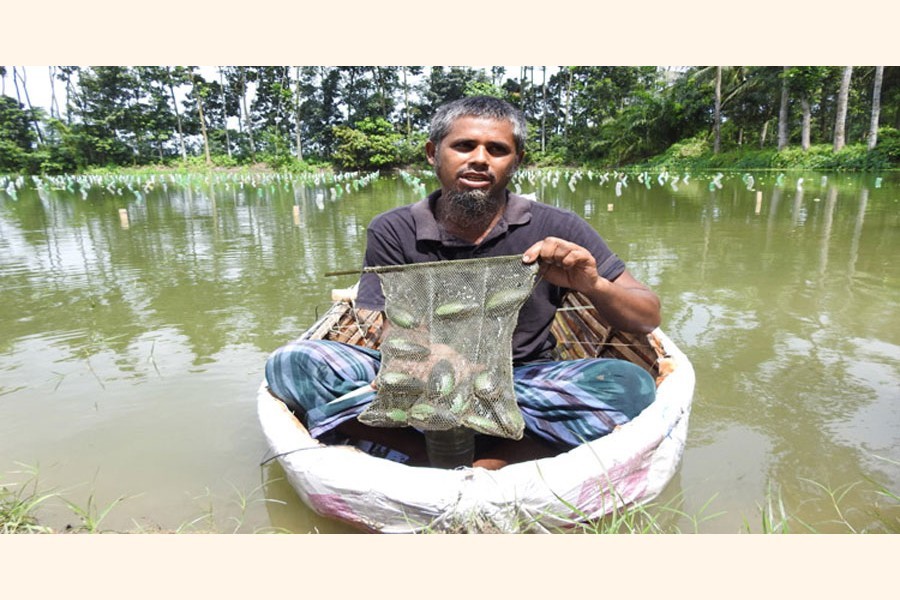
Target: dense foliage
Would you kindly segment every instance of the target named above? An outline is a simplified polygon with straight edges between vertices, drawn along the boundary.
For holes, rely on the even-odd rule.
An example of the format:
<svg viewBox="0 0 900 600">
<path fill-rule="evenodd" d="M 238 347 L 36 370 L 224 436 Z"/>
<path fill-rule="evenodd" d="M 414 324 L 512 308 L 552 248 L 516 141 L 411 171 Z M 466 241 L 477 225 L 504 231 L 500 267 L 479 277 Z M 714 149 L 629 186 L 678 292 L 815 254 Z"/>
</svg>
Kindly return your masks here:
<svg viewBox="0 0 900 600">
<path fill-rule="evenodd" d="M 578 165 L 613 167 L 626 165 L 754 168 L 881 169 L 897 167 L 900 123 L 900 67 L 519 67 L 517 73 L 507 73 L 505 67 L 325 66 L 257 66 L 191 67 L 63 66 L 49 68 L 54 87 L 50 110 L 31 105 L 22 67 L 0 67 L 4 95 L 0 95 L 0 172 L 78 172 L 89 168 L 152 165 L 234 166 L 263 163 L 277 169 L 304 170 L 325 166 L 353 170 L 378 170 L 420 163 L 429 117 L 439 104 L 467 95 L 490 94 L 507 99 L 527 113 L 530 133 L 527 160 L 532 165 Z M 874 148 L 869 148 L 873 130 L 878 132 Z"/>
</svg>

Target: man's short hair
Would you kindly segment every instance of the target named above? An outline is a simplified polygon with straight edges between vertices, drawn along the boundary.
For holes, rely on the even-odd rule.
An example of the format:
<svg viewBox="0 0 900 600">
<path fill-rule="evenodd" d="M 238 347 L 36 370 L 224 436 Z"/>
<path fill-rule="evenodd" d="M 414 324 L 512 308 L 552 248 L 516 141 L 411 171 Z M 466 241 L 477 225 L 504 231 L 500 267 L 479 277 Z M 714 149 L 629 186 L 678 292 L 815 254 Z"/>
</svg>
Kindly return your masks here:
<svg viewBox="0 0 900 600">
<path fill-rule="evenodd" d="M 513 135 L 517 154 L 524 151 L 527 134 L 527 124 L 523 113 L 507 102 L 498 98 L 490 96 L 470 96 L 450 102 L 439 107 L 432 119 L 430 127 L 429 138 L 436 147 L 444 139 L 457 119 L 464 117 L 475 117 L 509 121 L 513 127 Z"/>
</svg>

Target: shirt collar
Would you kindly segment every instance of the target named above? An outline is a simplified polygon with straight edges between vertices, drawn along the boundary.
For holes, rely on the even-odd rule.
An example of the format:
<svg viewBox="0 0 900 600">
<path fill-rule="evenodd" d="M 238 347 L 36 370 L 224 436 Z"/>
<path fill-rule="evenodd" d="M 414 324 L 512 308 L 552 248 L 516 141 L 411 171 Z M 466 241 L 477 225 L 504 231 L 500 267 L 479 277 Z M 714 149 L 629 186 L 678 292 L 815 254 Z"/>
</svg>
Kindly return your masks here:
<svg viewBox="0 0 900 600">
<path fill-rule="evenodd" d="M 435 241 L 443 243 L 453 243 L 460 244 L 461 240 L 448 235 L 438 225 L 433 210 L 434 204 L 441 194 L 441 190 L 437 190 L 411 206 L 417 241 Z M 508 231 L 510 226 L 521 225 L 527 223 L 531 220 L 531 206 L 532 200 L 516 194 L 510 193 L 507 189 L 507 202 L 504 214 L 482 243 L 486 242 Z"/>
</svg>

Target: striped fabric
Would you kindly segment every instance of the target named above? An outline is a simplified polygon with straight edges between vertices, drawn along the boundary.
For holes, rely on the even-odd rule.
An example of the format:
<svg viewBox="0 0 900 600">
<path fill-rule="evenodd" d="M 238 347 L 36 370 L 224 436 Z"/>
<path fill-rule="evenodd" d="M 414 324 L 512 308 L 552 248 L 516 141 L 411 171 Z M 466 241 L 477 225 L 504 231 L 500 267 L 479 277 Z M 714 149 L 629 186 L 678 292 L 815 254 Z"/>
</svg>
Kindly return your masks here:
<svg viewBox="0 0 900 600">
<path fill-rule="evenodd" d="M 564 450 L 605 435 L 633 418 L 655 399 L 654 379 L 643 369 L 626 361 L 611 359 L 583 359 L 571 361 L 530 363 L 513 369 L 516 396 L 525 422 L 526 433 Z M 374 392 L 342 398 L 346 394 L 372 382 L 376 377 L 380 364 L 380 352 L 338 342 L 316 340 L 293 342 L 275 351 L 266 363 L 266 378 L 271 392 L 284 401 L 302 418 L 313 437 L 320 438 L 340 424 L 359 415 L 374 398 Z"/>
</svg>

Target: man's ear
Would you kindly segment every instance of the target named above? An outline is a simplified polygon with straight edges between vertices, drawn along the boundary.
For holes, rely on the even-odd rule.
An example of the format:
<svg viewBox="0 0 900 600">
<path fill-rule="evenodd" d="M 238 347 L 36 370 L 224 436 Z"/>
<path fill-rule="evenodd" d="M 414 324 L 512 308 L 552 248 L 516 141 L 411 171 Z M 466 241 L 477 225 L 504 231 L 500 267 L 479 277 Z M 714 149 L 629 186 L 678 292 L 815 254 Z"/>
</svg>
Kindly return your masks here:
<svg viewBox="0 0 900 600">
<path fill-rule="evenodd" d="M 435 157 L 436 147 L 434 143 L 430 140 L 428 140 L 425 145 L 426 156 L 429 164 L 434 166 L 435 162 Z"/>
<path fill-rule="evenodd" d="M 516 155 L 516 163 L 513 169 L 513 173 L 517 171 L 521 166 L 523 163 L 523 161 L 525 153 L 524 150 Z"/>
</svg>

